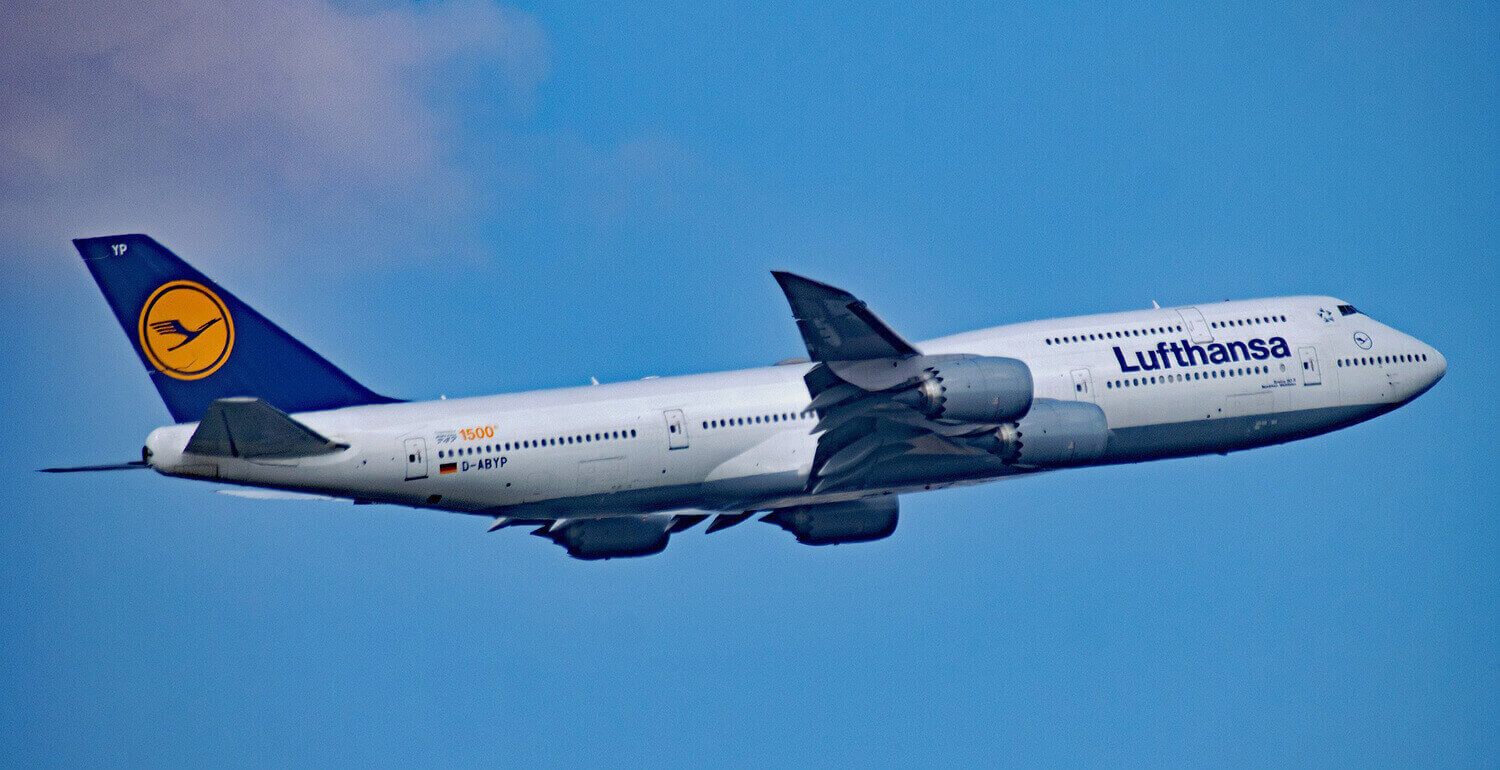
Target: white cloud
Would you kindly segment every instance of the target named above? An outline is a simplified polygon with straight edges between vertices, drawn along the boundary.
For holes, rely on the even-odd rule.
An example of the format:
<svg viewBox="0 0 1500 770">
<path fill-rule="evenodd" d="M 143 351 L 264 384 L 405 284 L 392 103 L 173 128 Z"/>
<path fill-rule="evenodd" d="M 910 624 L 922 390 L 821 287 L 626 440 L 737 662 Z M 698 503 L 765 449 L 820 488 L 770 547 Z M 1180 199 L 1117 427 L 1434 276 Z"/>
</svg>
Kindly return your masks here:
<svg viewBox="0 0 1500 770">
<path fill-rule="evenodd" d="M 385 244 L 388 250 L 409 254 L 437 231 L 469 214 L 470 182 L 446 157 L 455 127 L 433 97 L 451 78 L 468 73 L 505 87 L 492 97 L 523 108 L 546 71 L 545 43 L 535 21 L 519 11 L 482 1 L 397 6 L 367 13 L 317 1 L 234 4 L 173 0 L 125 2 L 26 2 L 8 9 L 0 32 L 0 232 L 8 243 L 51 251 L 73 236 L 142 229 L 202 246 L 247 241 L 265 246 L 261 232 L 276 230 L 278 247 L 323 238 Z M 345 234 L 312 235 L 333 226 Z"/>
</svg>

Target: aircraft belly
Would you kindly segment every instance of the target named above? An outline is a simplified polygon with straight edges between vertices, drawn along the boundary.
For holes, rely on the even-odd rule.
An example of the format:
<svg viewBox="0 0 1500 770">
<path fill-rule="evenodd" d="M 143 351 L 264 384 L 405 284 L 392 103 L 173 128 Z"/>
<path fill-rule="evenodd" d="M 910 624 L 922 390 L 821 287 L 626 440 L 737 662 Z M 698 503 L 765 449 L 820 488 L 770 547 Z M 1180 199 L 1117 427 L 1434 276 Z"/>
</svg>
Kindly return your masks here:
<svg viewBox="0 0 1500 770">
<path fill-rule="evenodd" d="M 1119 463 L 1232 451 L 1269 445 L 1317 435 L 1367 420 L 1394 409 L 1397 404 L 1375 403 L 1243 415 L 1117 428 L 1113 428 L 1102 463 Z"/>
</svg>

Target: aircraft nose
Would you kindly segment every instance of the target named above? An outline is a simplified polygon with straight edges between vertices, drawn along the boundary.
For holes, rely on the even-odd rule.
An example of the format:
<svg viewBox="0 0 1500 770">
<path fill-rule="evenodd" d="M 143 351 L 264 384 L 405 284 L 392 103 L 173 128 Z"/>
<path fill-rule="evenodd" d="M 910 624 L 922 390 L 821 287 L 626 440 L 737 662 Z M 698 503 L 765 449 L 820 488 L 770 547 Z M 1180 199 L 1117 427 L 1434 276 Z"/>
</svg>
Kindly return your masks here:
<svg viewBox="0 0 1500 770">
<path fill-rule="evenodd" d="M 1435 384 L 1439 380 L 1446 374 L 1447 368 L 1447 363 L 1446 359 L 1439 351 L 1429 346 L 1428 361 L 1430 369 L 1429 374 L 1431 378 L 1431 383 Z"/>
</svg>

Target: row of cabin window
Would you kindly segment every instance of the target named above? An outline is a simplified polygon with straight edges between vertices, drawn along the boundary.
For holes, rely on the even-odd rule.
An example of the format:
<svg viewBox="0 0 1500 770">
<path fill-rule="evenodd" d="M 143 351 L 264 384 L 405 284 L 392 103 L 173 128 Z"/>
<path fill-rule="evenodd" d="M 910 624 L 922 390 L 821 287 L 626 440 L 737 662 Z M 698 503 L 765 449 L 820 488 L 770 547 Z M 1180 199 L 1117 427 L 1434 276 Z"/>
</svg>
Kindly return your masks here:
<svg viewBox="0 0 1500 770">
<path fill-rule="evenodd" d="M 1180 326 L 1168 326 L 1164 327 L 1153 327 L 1146 329 L 1136 329 L 1084 334 L 1050 338 L 1046 338 L 1045 343 L 1049 345 L 1054 345 L 1110 339 L 1121 339 L 1127 337 L 1139 337 L 1174 332 L 1180 332 L 1184 329 Z"/>
<path fill-rule="evenodd" d="M 1427 358 L 1427 354 L 1400 354 L 1398 355 L 1339 359 L 1337 366 L 1342 367 L 1369 366 L 1396 363 L 1425 362 Z"/>
<path fill-rule="evenodd" d="M 1183 327 L 1177 324 L 1164 327 L 1156 327 L 1065 336 L 1044 339 L 1047 345 L 1052 345 L 1132 337 L 1140 337 L 1172 332 L 1183 333 Z M 1284 315 L 1269 316 L 1211 322 L 1211 328 L 1227 328 L 1231 326 L 1249 326 L 1287 321 Z"/>
<path fill-rule="evenodd" d="M 1224 321 L 1218 321 L 1210 322 L 1211 328 L 1216 328 L 1240 327 L 1281 322 L 1282 323 L 1286 322 L 1286 318 L 1283 314 L 1264 317 L 1254 317 L 1246 319 L 1236 319 Z"/>
<path fill-rule="evenodd" d="M 1269 368 L 1264 366 L 1253 366 L 1253 367 L 1222 370 L 1214 370 L 1116 380 L 1106 381 L 1106 388 L 1111 389 L 1194 380 L 1225 378 L 1269 373 Z"/>
<path fill-rule="evenodd" d="M 438 451 L 438 458 L 499 452 L 571 444 L 591 443 L 597 441 L 616 440 L 637 437 L 636 429 L 529 440 L 488 445 L 483 445 Z"/>
<path fill-rule="evenodd" d="M 787 422 L 798 419 L 808 419 L 814 414 L 809 410 L 798 413 L 780 413 L 747 417 L 729 418 L 703 421 L 702 426 L 704 430 L 723 428 L 765 423 Z"/>
</svg>

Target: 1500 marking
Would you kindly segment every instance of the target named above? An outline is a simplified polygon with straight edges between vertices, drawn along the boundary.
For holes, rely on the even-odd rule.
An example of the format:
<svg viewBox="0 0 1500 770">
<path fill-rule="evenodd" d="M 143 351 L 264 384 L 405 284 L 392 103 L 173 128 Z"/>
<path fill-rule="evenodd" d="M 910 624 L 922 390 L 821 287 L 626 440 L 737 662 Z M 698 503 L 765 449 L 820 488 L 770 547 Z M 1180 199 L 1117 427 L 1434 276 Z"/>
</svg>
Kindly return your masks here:
<svg viewBox="0 0 1500 770">
<path fill-rule="evenodd" d="M 466 441 L 478 440 L 488 438 L 493 438 L 495 434 L 495 426 L 490 425 L 476 427 L 459 429 L 458 433 L 461 438 Z"/>
</svg>

